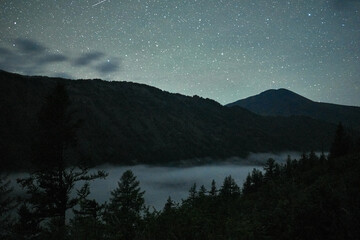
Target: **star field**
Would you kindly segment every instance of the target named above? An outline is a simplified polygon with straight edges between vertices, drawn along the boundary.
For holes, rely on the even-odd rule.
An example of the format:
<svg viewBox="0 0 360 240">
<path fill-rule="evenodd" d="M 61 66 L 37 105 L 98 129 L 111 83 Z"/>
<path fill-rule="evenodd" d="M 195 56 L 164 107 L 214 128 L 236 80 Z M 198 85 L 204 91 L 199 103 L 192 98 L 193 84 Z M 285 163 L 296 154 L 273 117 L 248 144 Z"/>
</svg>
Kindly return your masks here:
<svg viewBox="0 0 360 240">
<path fill-rule="evenodd" d="M 80 0 L 74 1 L 39 0 L 35 1 L 5 0 L 0 5 L 0 69 L 24 74 L 37 75 L 58 76 L 70 78 L 100 78 L 108 80 L 137 82 L 151 85 L 167 91 L 212 98 L 224 104 L 259 93 L 270 88 L 287 88 L 316 101 L 329 102 L 360 106 L 360 0 L 300 0 L 296 1 L 274 0 L 237 1 L 233 0 L 128 0 L 124 1 L 106 0 Z"/>
</svg>

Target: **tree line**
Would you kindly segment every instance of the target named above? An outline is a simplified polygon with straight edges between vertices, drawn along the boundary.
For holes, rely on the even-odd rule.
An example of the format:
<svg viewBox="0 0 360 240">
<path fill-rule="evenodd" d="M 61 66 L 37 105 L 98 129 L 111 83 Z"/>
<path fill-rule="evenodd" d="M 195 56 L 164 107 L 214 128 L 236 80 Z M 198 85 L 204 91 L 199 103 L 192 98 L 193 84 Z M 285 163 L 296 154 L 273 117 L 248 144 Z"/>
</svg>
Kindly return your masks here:
<svg viewBox="0 0 360 240">
<path fill-rule="evenodd" d="M 243 185 L 239 187 L 231 175 L 226 177 L 220 186 L 212 179 L 210 189 L 194 184 L 189 190 L 188 197 L 179 203 L 174 202 L 170 196 L 162 210 L 157 210 L 145 205 L 144 194 L 136 177 L 130 169 L 122 174 L 116 187 L 112 192 L 108 203 L 102 204 L 89 198 L 91 181 L 100 178 L 105 178 L 108 174 L 102 171 L 91 173 L 82 160 L 77 165 L 68 167 L 68 151 L 76 145 L 76 131 L 81 125 L 81 121 L 75 120 L 73 111 L 65 86 L 59 84 L 49 96 L 39 114 L 38 127 L 38 136 L 34 136 L 33 153 L 33 167 L 28 178 L 17 179 L 27 194 L 21 199 L 16 200 L 5 176 L 0 179 L 0 239 L 188 239 L 357 239 L 360 234 L 360 190 L 360 167 L 359 142 L 353 141 L 342 125 L 338 126 L 329 156 L 317 156 L 314 152 L 304 153 L 297 161 L 289 156 L 285 164 L 279 164 L 273 159 L 268 159 L 262 170 L 254 169 L 247 177 Z M 77 182 L 84 183 L 80 189 L 76 189 L 76 196 L 71 195 Z M 74 212 L 72 218 L 66 217 L 70 211 Z"/>
</svg>

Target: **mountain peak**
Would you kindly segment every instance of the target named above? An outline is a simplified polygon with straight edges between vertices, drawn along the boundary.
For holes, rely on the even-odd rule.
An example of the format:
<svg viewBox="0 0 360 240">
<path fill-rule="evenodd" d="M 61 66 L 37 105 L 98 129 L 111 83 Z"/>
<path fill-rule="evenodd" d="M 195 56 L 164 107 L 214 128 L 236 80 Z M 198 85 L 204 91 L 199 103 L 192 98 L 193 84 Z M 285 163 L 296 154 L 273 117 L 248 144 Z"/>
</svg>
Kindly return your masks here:
<svg viewBox="0 0 360 240">
<path fill-rule="evenodd" d="M 305 116 L 337 124 L 337 123 L 341 122 L 348 126 L 356 129 L 360 129 L 359 123 L 360 117 L 360 108 L 326 103 L 319 103 L 315 102 L 287 89 L 281 88 L 279 89 L 269 89 L 257 95 L 246 98 L 227 105 L 228 107 L 239 106 L 257 114 L 268 116 Z"/>
<path fill-rule="evenodd" d="M 228 104 L 227 106 L 238 106 L 246 108 L 249 110 L 262 115 L 273 115 L 270 111 L 275 108 L 287 109 L 295 105 L 299 105 L 306 104 L 312 102 L 312 101 L 296 93 L 284 88 L 278 89 L 270 89 L 263 92 L 257 95 L 253 96 Z M 256 109 L 252 109 L 255 105 Z M 257 109 L 260 107 L 262 109 Z"/>
<path fill-rule="evenodd" d="M 312 101 L 296 93 L 284 88 L 280 88 L 278 89 L 270 89 L 263 92 L 258 95 L 257 96 L 260 96 L 270 98 L 275 98 L 271 100 L 276 100 L 276 98 L 281 98 L 279 99 L 286 98 L 291 98 L 293 101 L 296 97 L 296 99 L 304 101 Z M 252 96 L 255 97 L 257 97 L 256 96 Z M 252 98 L 251 96 L 250 98 Z"/>
</svg>

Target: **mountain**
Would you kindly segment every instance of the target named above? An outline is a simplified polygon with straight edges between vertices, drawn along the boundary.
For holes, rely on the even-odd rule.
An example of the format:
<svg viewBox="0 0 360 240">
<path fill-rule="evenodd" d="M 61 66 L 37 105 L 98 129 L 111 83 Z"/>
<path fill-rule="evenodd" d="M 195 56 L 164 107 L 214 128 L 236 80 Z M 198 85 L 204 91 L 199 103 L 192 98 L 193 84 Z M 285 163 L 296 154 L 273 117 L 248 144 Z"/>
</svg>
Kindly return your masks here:
<svg viewBox="0 0 360 240">
<path fill-rule="evenodd" d="M 253 96 L 228 104 L 229 107 L 238 106 L 247 109 L 251 112 L 265 116 L 307 116 L 312 118 L 329 122 L 336 124 L 340 122 L 349 127 L 360 131 L 360 107 L 338 105 L 334 104 L 314 102 L 289 90 L 283 89 L 274 90 L 272 89 L 263 92 L 257 95 Z"/>
<path fill-rule="evenodd" d="M 266 117 L 257 115 L 243 108 L 231 108 L 225 107 L 214 101 L 196 96 L 191 97 L 166 92 L 153 87 L 141 84 L 126 82 L 111 82 L 99 80 L 68 80 L 59 78 L 39 77 L 31 77 L 0 71 L 0 154 L 3 167 L 20 169 L 29 166 L 32 142 L 36 132 L 37 117 L 45 98 L 59 82 L 65 85 L 72 101 L 72 107 L 75 111 L 75 117 L 84 120 L 83 126 L 79 129 L 77 150 L 70 155 L 86 157 L 88 164 L 93 165 L 108 163 L 124 164 L 147 163 L 166 163 L 173 161 L 206 157 L 221 158 L 233 156 L 245 156 L 250 152 L 270 152 L 289 151 L 328 150 L 334 134 L 335 125 L 305 117 Z"/>
</svg>

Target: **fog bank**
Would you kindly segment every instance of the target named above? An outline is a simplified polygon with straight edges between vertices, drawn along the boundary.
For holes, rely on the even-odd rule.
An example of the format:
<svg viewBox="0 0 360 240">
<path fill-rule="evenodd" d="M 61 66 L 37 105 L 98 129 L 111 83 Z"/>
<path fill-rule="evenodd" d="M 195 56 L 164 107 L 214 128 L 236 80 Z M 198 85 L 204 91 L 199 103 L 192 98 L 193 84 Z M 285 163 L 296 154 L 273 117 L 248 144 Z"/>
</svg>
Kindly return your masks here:
<svg viewBox="0 0 360 240">
<path fill-rule="evenodd" d="M 241 187 L 248 174 L 253 168 L 262 169 L 262 166 L 268 158 L 272 158 L 281 163 L 285 162 L 289 154 L 292 159 L 298 159 L 301 154 L 294 152 L 288 152 L 279 154 L 269 153 L 251 154 L 246 158 L 233 157 L 226 159 L 214 159 L 208 158 L 198 159 L 194 159 L 190 161 L 183 161 L 176 165 L 170 166 L 137 165 L 133 166 L 115 166 L 107 165 L 96 167 L 90 171 L 104 170 L 110 175 L 105 179 L 101 179 L 90 182 L 90 188 L 91 192 L 90 197 L 95 199 L 102 204 L 110 199 L 110 192 L 116 188 L 121 176 L 126 170 L 131 169 L 139 181 L 141 189 L 145 191 L 145 200 L 147 205 L 155 207 L 158 210 L 162 209 L 169 195 L 175 201 L 179 203 L 188 196 L 188 192 L 191 186 L 196 182 L 198 190 L 202 184 L 209 190 L 213 178 L 216 182 L 217 188 L 220 188 L 225 177 L 231 175 L 235 180 L 237 184 Z M 25 177 L 27 174 L 21 173 L 9 175 L 14 191 L 20 194 L 24 193 L 16 183 L 17 178 Z"/>
<path fill-rule="evenodd" d="M 253 166 L 233 165 L 227 164 L 225 165 L 220 165 L 200 166 L 183 168 L 173 167 L 154 167 L 143 165 L 116 167 L 101 168 L 110 174 L 105 180 L 97 180 L 91 183 L 91 197 L 96 199 L 100 202 L 108 201 L 110 197 L 110 192 L 117 187 L 117 183 L 122 175 L 126 170 L 131 169 L 137 177 L 140 182 L 140 186 L 142 190 L 145 190 L 145 196 L 146 204 L 154 207 L 158 210 L 162 209 L 169 195 L 174 201 L 179 202 L 187 197 L 188 191 L 195 182 L 199 188 L 203 184 L 208 190 L 213 178 L 216 182 L 218 187 L 220 187 L 224 178 L 229 175 L 232 175 L 238 184 L 242 184 L 247 175 L 253 168 L 259 166 Z"/>
<path fill-rule="evenodd" d="M 220 188 L 225 177 L 231 175 L 239 186 L 241 187 L 247 176 L 254 168 L 261 169 L 267 159 L 272 158 L 281 163 L 285 162 L 289 154 L 293 158 L 299 158 L 300 153 L 292 152 L 278 154 L 270 153 L 251 154 L 246 158 L 242 158 L 234 157 L 226 159 L 212 159 L 208 158 L 191 160 L 192 165 L 185 161 L 176 166 L 156 166 L 146 165 L 124 166 L 111 166 L 107 165 L 96 168 L 96 170 L 104 170 L 110 174 L 105 180 L 98 180 L 91 183 L 91 196 L 101 202 L 109 201 L 111 191 L 117 187 L 117 183 L 122 175 L 126 170 L 131 169 L 140 182 L 141 189 L 145 191 L 145 196 L 146 204 L 154 207 L 158 210 L 162 209 L 169 195 L 175 201 L 179 203 L 188 196 L 188 192 L 191 186 L 196 183 L 198 188 L 203 184 L 209 191 L 212 179 L 216 181 L 217 188 Z M 208 164 L 198 165 L 207 161 Z"/>
</svg>

